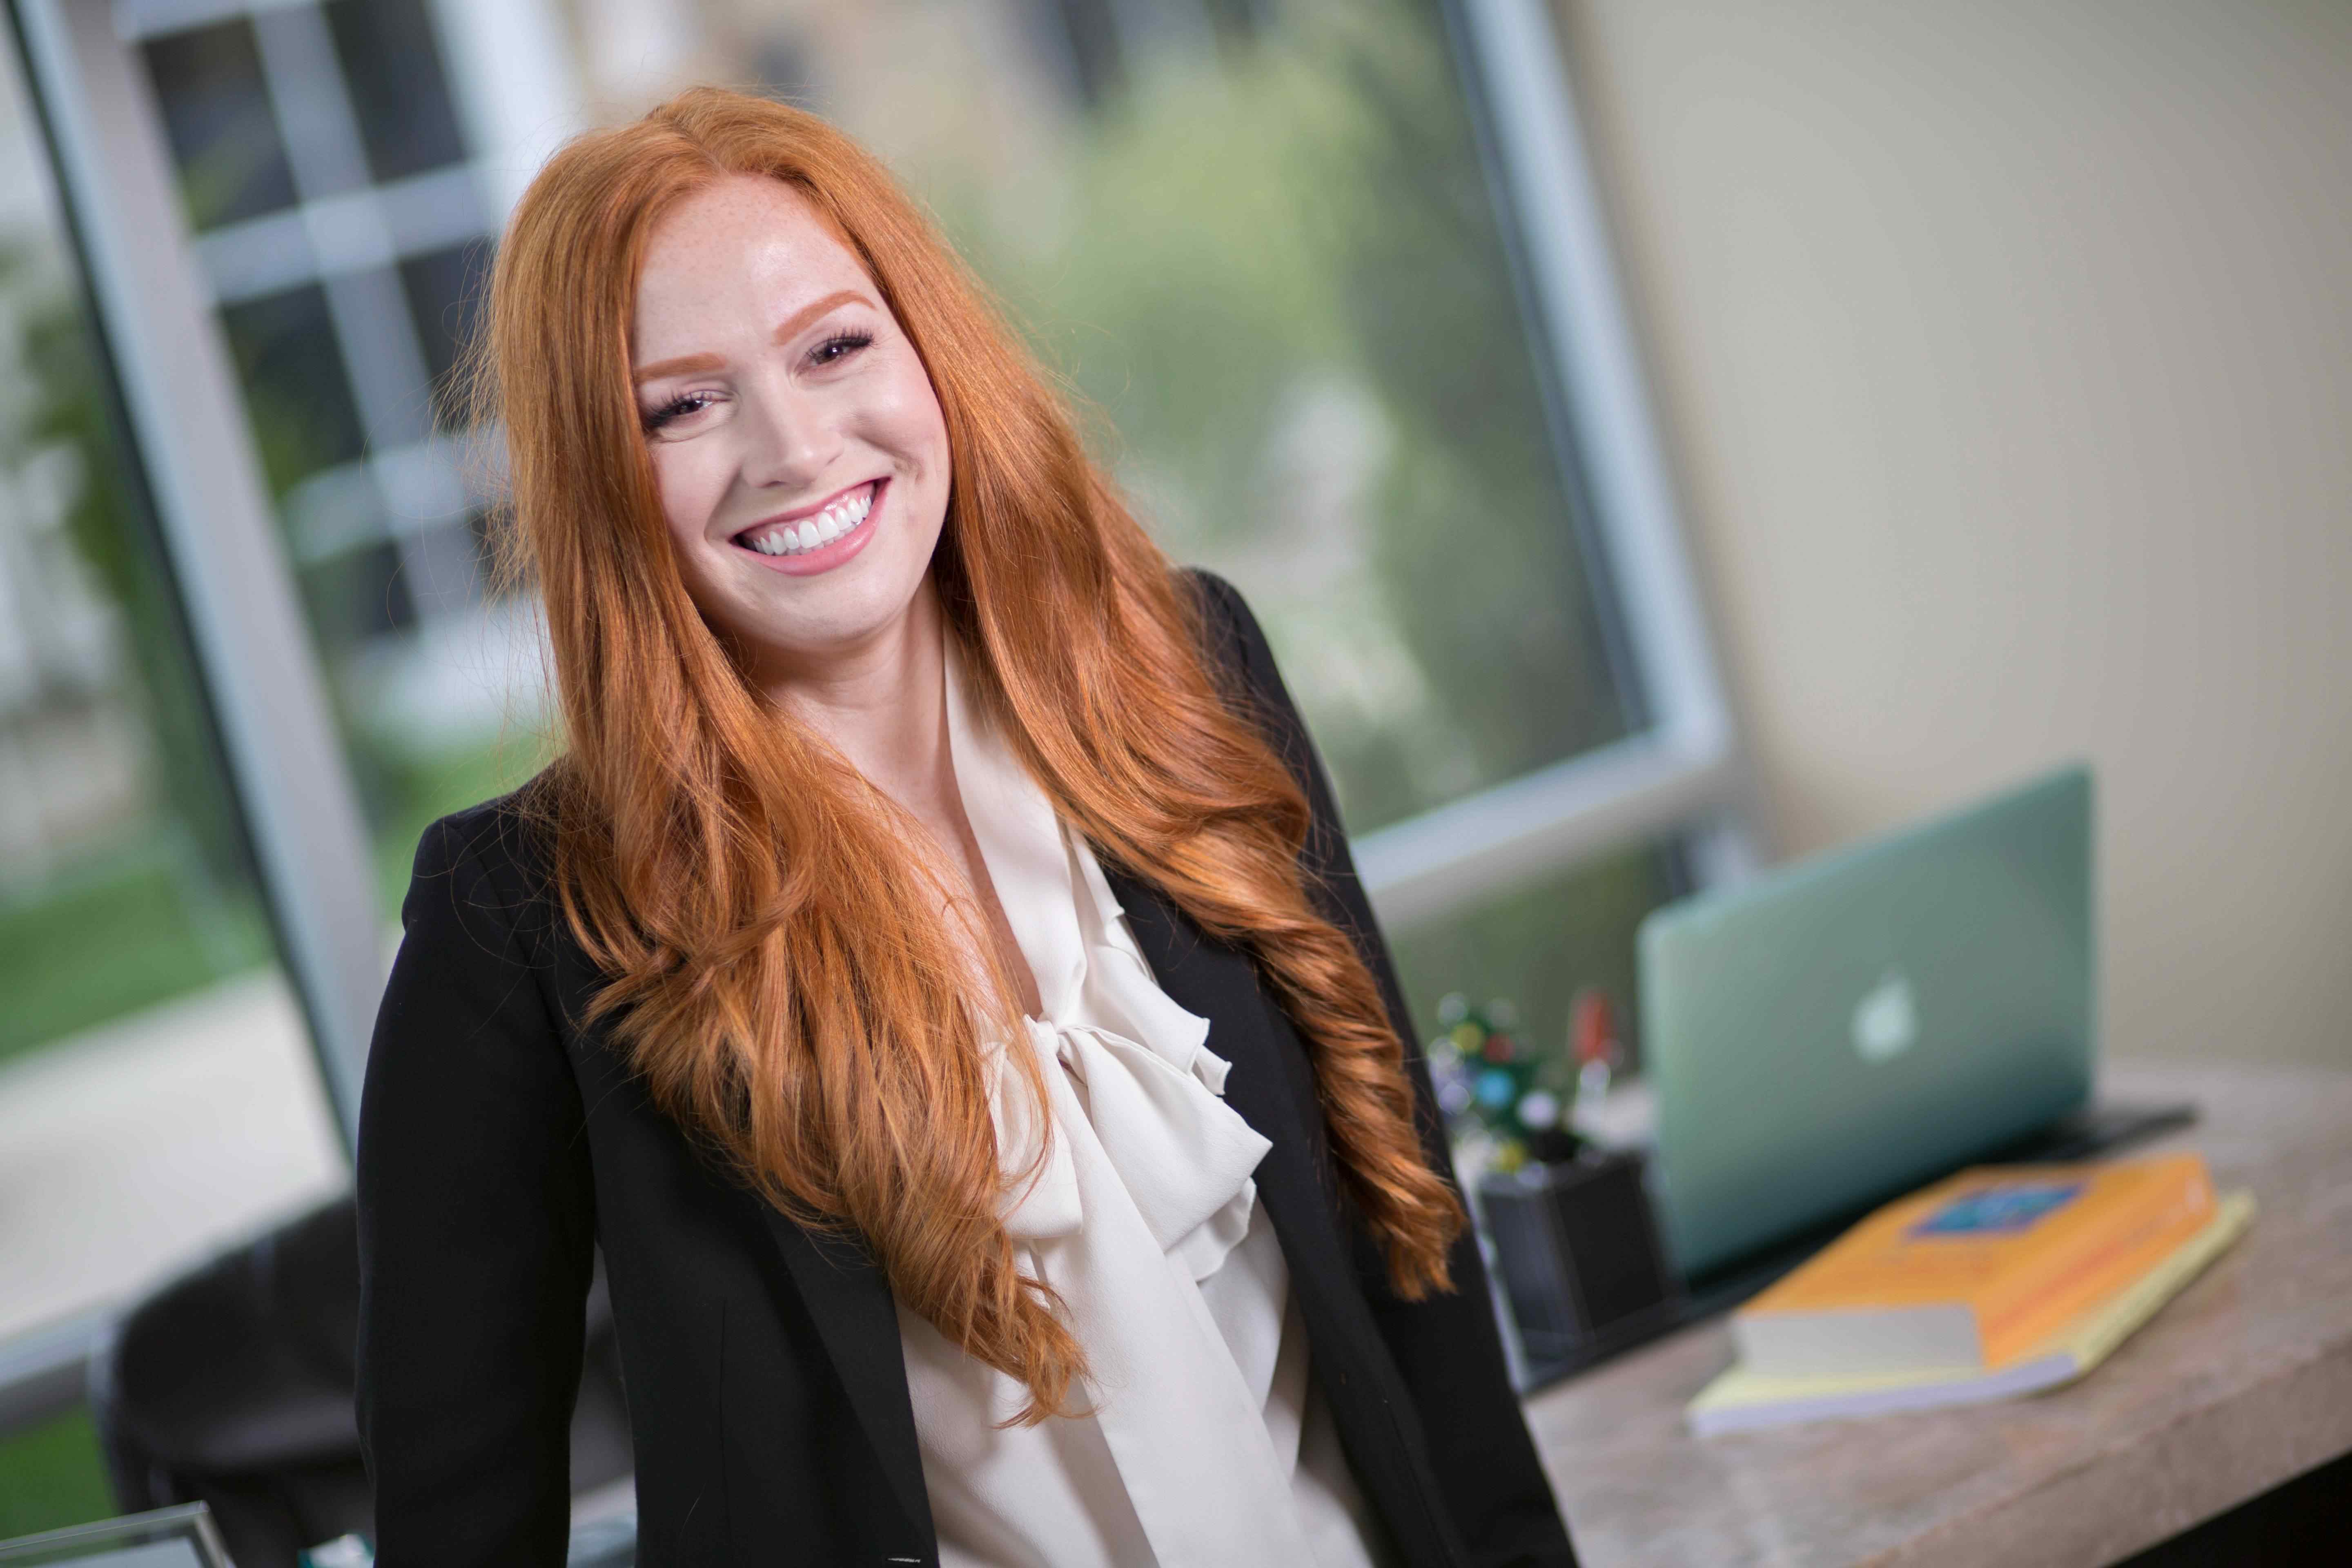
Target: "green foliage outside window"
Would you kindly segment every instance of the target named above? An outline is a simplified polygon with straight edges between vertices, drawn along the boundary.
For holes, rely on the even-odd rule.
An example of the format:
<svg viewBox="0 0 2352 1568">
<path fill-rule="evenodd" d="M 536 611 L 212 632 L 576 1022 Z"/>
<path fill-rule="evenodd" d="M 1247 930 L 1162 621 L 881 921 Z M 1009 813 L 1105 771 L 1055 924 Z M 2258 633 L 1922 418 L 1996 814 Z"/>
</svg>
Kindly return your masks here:
<svg viewBox="0 0 2352 1568">
<path fill-rule="evenodd" d="M 114 1517 L 116 1510 L 93 1424 L 85 1408 L 77 1407 L 0 1437 L 0 1540 Z"/>
</svg>

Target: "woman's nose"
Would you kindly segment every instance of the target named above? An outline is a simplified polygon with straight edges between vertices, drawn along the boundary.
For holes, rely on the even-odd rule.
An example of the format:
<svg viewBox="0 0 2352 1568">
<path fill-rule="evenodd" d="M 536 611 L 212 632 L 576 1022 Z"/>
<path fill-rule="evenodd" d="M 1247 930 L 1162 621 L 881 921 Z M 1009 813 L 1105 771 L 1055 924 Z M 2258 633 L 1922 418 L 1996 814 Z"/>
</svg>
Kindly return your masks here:
<svg viewBox="0 0 2352 1568">
<path fill-rule="evenodd" d="M 843 443 L 835 422 L 829 417 L 820 400 L 788 387 L 767 388 L 749 401 L 745 428 L 747 442 L 741 468 L 743 481 L 756 488 L 794 491 L 814 486 L 827 473 Z"/>
</svg>

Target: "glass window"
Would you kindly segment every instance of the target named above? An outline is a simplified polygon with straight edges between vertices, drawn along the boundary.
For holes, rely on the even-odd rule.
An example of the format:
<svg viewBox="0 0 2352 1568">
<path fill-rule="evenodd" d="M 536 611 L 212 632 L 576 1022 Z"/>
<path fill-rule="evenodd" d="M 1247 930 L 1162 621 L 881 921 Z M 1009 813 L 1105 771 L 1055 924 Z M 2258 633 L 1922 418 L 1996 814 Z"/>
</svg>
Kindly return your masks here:
<svg viewBox="0 0 2352 1568">
<path fill-rule="evenodd" d="M 300 583 L 312 626 L 322 635 L 331 634 L 338 644 L 348 644 L 402 631 L 417 624 L 415 595 L 404 568 L 401 548 L 392 540 L 376 540 L 313 565 L 301 574 Z"/>
<path fill-rule="evenodd" d="M 450 418 L 450 380 L 482 289 L 491 240 L 472 184 L 417 178 L 469 161 L 431 17 L 419 0 L 334 0 L 271 13 L 274 33 L 256 57 L 251 28 L 237 23 L 254 90 L 300 109 L 325 142 L 354 150 L 343 163 L 314 157 L 306 178 L 343 170 L 374 183 L 334 187 L 337 222 L 369 226 L 393 247 L 385 272 L 345 251 L 340 265 L 276 248 L 270 292 L 251 294 L 243 270 L 216 258 L 213 284 L 267 480 L 276 499 L 309 623 L 334 697 L 387 890 L 402 887 L 419 831 L 431 818 L 514 784 L 537 761 L 539 663 L 523 608 L 492 602 L 483 560 L 482 501 L 454 446 L 429 440 L 426 416 Z M 175 107 L 191 76 L 157 68 L 158 50 L 200 35 L 179 33 L 149 41 L 150 76 L 165 112 L 195 117 L 197 107 Z M 173 139 L 184 184 L 199 180 L 189 141 Z"/>
<path fill-rule="evenodd" d="M 323 7 L 374 179 L 388 182 L 459 161 L 466 156 L 432 27 L 421 0 L 330 0 Z"/>
<path fill-rule="evenodd" d="M 224 308 L 221 318 L 246 394 L 265 472 L 273 491 L 281 495 L 311 473 L 360 457 L 365 448 L 361 418 L 323 289 L 315 283 Z"/>
<path fill-rule="evenodd" d="M 181 177 L 181 188 L 191 225 L 199 231 L 287 207 L 297 200 L 292 174 L 267 89 L 252 24 L 242 18 L 147 40 L 143 47 L 146 63 Z"/>
<path fill-rule="evenodd" d="M 461 416 L 462 411 L 451 405 L 451 377 L 464 345 L 469 341 L 486 284 L 490 247 L 486 238 L 411 258 L 400 264 L 401 281 L 432 379 L 437 416 L 446 424 Z"/>
<path fill-rule="evenodd" d="M 0 405 L 0 1342 L 124 1302 L 164 1273 L 342 1186 L 346 1167 L 298 1012 L 280 971 L 175 601 L 110 423 L 100 365 L 13 58 L 0 58 L 0 370 L 13 392 Z M 26 1433 L 0 1433 L 0 1533 L 75 1522 L 103 1495 L 86 1419 L 68 1412 Z"/>
</svg>

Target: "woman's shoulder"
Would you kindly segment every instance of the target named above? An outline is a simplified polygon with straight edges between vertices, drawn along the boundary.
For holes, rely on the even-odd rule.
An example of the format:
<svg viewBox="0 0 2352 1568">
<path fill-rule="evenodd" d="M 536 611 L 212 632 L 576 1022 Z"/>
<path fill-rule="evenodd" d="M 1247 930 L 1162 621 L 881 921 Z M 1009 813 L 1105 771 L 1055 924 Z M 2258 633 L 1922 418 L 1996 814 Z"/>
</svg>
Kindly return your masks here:
<svg viewBox="0 0 2352 1568">
<path fill-rule="evenodd" d="M 414 930 L 422 919 L 446 913 L 468 928 L 491 923 L 511 930 L 543 928 L 553 905 L 551 849 L 553 829 L 554 769 L 549 769 L 512 791 L 441 816 L 423 829 L 415 853 L 410 888 L 403 908 L 404 925 Z"/>
<path fill-rule="evenodd" d="M 1179 569 L 1179 579 L 1190 591 L 1199 610 L 1202 643 L 1212 662 L 1212 673 L 1224 684 L 1230 700 L 1237 700 L 1262 725 L 1270 722 L 1287 750 L 1289 731 L 1304 726 L 1283 680 L 1261 626 L 1240 590 L 1228 580 L 1205 567 L 1190 566 Z"/>
<path fill-rule="evenodd" d="M 1225 578 L 1202 566 L 1181 567 L 1178 576 L 1190 589 L 1200 610 L 1202 645 L 1212 662 L 1212 673 L 1223 682 L 1229 700 L 1255 723 L 1296 770 L 1302 769 L 1311 750 L 1302 717 L 1283 679 L 1262 627 L 1239 589 Z"/>
<path fill-rule="evenodd" d="M 1263 632 L 1242 594 L 1230 581 L 1208 568 L 1195 565 L 1179 568 L 1178 578 L 1190 589 L 1200 610 L 1207 650 L 1229 670 L 1247 677 L 1261 660 L 1271 665 Z"/>
</svg>

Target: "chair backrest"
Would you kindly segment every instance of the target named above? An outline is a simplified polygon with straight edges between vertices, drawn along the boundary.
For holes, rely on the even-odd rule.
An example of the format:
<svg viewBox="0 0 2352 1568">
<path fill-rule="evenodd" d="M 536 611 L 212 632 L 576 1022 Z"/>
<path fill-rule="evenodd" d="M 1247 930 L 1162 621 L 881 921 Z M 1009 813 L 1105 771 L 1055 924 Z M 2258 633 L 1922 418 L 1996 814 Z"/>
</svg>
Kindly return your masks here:
<svg viewBox="0 0 2352 1568">
<path fill-rule="evenodd" d="M 198 1501 L 207 1504 L 238 1568 L 296 1568 L 303 1548 L 352 1532 L 372 1533 L 372 1497 L 353 1415 L 359 1274 L 355 1205 L 346 1197 L 312 1211 L 176 1279 L 136 1306 L 92 1360 L 89 1404 L 120 1506 L 127 1511 Z M 589 1349 L 573 1428 L 573 1481 L 583 1491 L 629 1473 L 632 1453 L 602 1274 L 589 1303 Z"/>
</svg>

